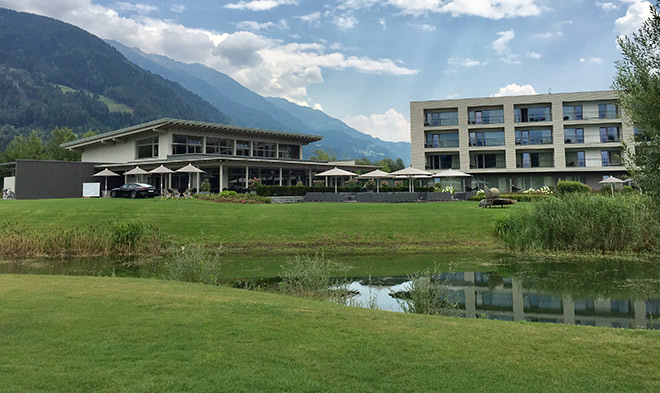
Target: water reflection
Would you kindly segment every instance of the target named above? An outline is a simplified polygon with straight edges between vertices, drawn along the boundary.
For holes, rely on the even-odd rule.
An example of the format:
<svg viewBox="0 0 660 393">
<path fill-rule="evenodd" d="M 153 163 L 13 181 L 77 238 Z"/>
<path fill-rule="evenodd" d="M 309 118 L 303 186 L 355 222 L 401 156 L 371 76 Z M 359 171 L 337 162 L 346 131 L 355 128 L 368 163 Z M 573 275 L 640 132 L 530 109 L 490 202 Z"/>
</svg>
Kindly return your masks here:
<svg viewBox="0 0 660 393">
<path fill-rule="evenodd" d="M 538 284 L 543 280 L 532 280 L 528 277 L 520 275 L 507 277 L 498 272 L 456 272 L 442 274 L 435 279 L 446 280 L 453 301 L 458 304 L 460 315 L 469 318 L 484 318 L 508 321 L 522 321 L 556 323 L 624 328 L 660 328 L 660 291 L 656 290 L 651 294 L 637 294 L 633 296 L 623 296 L 615 289 L 611 295 L 590 296 L 582 294 L 572 294 L 569 290 L 557 293 L 552 293 L 544 290 Z M 351 282 L 350 289 L 360 294 L 349 300 L 349 304 L 386 310 L 402 312 L 401 302 L 406 300 L 395 299 L 390 294 L 394 292 L 406 291 L 410 283 L 407 277 L 390 277 L 375 281 L 367 279 Z"/>
</svg>

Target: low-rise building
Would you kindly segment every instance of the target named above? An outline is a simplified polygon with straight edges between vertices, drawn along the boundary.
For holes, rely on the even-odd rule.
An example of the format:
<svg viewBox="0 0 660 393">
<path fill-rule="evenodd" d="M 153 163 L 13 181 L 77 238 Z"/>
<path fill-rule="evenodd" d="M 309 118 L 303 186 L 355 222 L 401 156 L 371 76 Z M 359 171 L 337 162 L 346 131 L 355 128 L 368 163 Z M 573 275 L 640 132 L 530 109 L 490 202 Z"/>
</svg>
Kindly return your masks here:
<svg viewBox="0 0 660 393">
<path fill-rule="evenodd" d="M 634 130 L 624 119 L 615 91 L 587 92 L 423 101 L 410 102 L 412 166 L 436 173 L 450 168 L 473 175 L 468 187 L 475 189 L 486 185 L 509 191 L 518 191 L 547 186 L 554 187 L 559 180 L 579 181 L 594 187 L 599 187 L 598 182 L 608 176 L 623 176 L 626 171 L 623 162 L 626 154 L 624 143 L 630 145 L 633 139 Z"/>
</svg>

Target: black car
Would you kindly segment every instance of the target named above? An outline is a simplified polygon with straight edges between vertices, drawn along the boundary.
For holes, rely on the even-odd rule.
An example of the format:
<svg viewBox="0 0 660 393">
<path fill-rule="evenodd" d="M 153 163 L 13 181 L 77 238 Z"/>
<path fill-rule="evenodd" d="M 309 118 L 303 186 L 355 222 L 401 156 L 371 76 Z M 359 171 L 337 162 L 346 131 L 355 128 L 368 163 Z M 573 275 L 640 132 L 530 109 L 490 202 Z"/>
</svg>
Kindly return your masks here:
<svg viewBox="0 0 660 393">
<path fill-rule="evenodd" d="M 111 190 L 110 195 L 112 198 L 119 197 L 129 197 L 133 198 L 142 197 L 154 197 L 158 195 L 158 194 L 154 186 L 148 184 L 140 183 L 127 183 L 119 187 Z"/>
</svg>

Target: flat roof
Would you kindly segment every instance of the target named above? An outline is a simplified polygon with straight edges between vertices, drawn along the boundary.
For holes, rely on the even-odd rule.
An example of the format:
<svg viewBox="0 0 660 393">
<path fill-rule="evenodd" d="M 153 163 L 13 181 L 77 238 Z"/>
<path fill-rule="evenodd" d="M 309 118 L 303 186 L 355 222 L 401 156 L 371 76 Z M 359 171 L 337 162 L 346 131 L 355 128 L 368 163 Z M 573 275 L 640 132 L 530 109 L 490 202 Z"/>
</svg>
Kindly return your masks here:
<svg viewBox="0 0 660 393">
<path fill-rule="evenodd" d="M 161 119 L 93 136 L 62 144 L 61 147 L 69 149 L 74 149 L 110 140 L 114 140 L 138 133 L 149 131 L 154 131 L 161 128 L 168 128 L 175 127 L 179 130 L 186 131 L 208 132 L 227 131 L 237 135 L 248 136 L 257 136 L 283 138 L 309 143 L 321 140 L 323 137 L 315 135 L 273 130 L 267 130 L 230 125 L 166 118 Z"/>
</svg>

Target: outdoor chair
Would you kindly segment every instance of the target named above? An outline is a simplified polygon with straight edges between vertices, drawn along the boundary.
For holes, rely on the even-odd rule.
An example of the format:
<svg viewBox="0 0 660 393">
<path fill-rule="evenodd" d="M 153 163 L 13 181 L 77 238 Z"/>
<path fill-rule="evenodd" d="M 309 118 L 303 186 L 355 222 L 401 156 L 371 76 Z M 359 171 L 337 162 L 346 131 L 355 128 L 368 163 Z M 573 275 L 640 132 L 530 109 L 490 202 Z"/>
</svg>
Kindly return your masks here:
<svg viewBox="0 0 660 393">
<path fill-rule="evenodd" d="M 192 199 L 192 189 L 186 189 L 183 194 L 183 197 L 186 199 Z"/>
<path fill-rule="evenodd" d="M 171 191 L 171 198 L 174 199 L 178 199 L 180 196 L 180 191 L 179 193 L 178 189 L 169 190 Z"/>
<path fill-rule="evenodd" d="M 169 190 L 162 190 L 160 197 L 162 199 L 169 199 L 171 196 L 171 194 Z"/>
</svg>

